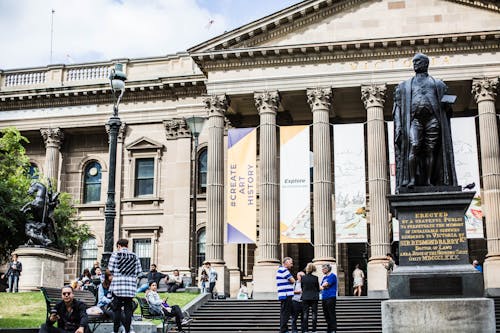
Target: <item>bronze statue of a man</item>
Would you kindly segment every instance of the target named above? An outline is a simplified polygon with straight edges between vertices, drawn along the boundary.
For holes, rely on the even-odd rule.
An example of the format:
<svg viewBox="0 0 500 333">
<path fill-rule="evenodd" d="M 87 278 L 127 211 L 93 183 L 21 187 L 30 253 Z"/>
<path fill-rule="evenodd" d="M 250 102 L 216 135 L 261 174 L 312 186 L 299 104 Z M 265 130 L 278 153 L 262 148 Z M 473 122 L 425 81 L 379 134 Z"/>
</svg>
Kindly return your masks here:
<svg viewBox="0 0 500 333">
<path fill-rule="evenodd" d="M 450 96 L 446 95 L 447 87 L 443 81 L 434 78 L 428 74 L 429 59 L 426 55 L 419 53 L 413 57 L 413 65 L 416 76 L 401 83 L 395 89 L 393 114 L 394 124 L 394 135 L 396 166 L 396 190 L 399 194 L 400 189 L 405 187 L 410 188 L 417 186 L 457 186 L 450 126 L 451 109 Z"/>
</svg>

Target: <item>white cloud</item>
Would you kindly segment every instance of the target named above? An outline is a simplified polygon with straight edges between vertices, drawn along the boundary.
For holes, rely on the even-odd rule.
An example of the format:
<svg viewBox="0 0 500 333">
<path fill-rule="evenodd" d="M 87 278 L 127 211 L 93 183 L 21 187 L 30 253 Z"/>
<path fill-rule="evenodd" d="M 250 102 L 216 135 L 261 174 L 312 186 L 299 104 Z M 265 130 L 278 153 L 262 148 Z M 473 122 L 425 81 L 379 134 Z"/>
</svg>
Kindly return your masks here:
<svg viewBox="0 0 500 333">
<path fill-rule="evenodd" d="M 105 0 L 51 0 L 47 1 L 31 0 L 0 0 L 0 43 L 3 47 L 0 53 L 0 69 L 6 69 L 47 65 L 50 61 L 50 44 L 51 10 L 55 9 L 54 20 L 53 63 L 85 62 L 107 60 L 117 58 L 132 58 L 164 55 L 182 51 L 228 30 L 226 18 L 199 7 L 195 0 L 123 0 L 119 1 Z M 211 18 L 216 22 L 207 30 L 206 25 Z"/>
</svg>

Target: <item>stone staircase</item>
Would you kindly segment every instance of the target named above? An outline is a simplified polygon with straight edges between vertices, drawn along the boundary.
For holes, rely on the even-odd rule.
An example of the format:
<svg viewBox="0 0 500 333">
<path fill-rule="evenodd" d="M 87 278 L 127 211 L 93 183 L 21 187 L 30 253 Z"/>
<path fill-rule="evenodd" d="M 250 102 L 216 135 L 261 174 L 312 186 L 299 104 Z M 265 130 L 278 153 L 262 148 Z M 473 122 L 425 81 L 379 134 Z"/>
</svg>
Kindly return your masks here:
<svg viewBox="0 0 500 333">
<path fill-rule="evenodd" d="M 191 326 L 191 332 L 277 332 L 279 327 L 279 309 L 280 305 L 277 300 L 210 300 L 191 315 L 194 320 Z M 382 332 L 381 313 L 381 299 L 374 299 L 363 297 L 338 297 L 337 302 L 337 314 L 338 332 L 365 333 Z M 317 331 L 326 331 L 326 325 L 320 303 Z"/>
</svg>

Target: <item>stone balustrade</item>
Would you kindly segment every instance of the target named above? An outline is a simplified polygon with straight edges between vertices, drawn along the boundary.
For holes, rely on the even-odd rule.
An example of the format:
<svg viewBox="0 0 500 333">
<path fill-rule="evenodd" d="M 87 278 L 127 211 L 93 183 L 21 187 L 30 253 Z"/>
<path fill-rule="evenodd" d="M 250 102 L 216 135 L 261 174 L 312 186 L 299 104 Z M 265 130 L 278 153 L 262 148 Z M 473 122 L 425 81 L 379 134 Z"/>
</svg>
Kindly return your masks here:
<svg viewBox="0 0 500 333">
<path fill-rule="evenodd" d="M 94 66 L 90 67 L 86 67 L 72 68 L 65 71 L 65 80 L 68 81 L 95 80 L 98 79 L 107 79 L 109 75 L 111 67 L 107 66 Z"/>
</svg>

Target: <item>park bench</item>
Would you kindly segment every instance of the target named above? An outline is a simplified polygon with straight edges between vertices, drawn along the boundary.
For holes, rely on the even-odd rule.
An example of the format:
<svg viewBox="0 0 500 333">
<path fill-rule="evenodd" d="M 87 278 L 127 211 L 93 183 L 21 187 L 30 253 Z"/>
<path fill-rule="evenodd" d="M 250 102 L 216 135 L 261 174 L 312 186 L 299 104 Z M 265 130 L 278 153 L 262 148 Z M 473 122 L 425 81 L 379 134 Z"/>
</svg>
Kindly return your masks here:
<svg viewBox="0 0 500 333">
<path fill-rule="evenodd" d="M 50 316 L 50 310 L 55 307 L 56 304 L 62 300 L 61 295 L 61 288 L 57 288 L 41 287 L 41 290 L 44 296 L 46 302 L 47 318 Z M 92 292 L 85 290 L 74 290 L 74 299 L 78 300 L 84 303 L 87 307 L 91 307 L 96 305 L 97 301 L 95 296 Z M 97 329 L 100 324 L 105 323 L 111 323 L 114 321 L 112 319 L 103 315 L 88 315 L 89 321 L 89 329 L 91 333 Z"/>
<path fill-rule="evenodd" d="M 167 333 L 176 326 L 175 319 L 174 317 L 169 317 L 162 315 L 154 314 L 150 313 L 149 309 L 149 305 L 146 298 L 136 297 L 137 303 L 139 304 L 141 312 L 141 317 L 148 319 L 156 319 L 162 321 L 162 333 Z M 183 324 L 183 326 L 187 326 L 188 332 L 192 332 L 190 330 L 191 321 L 189 313 L 183 311 L 184 317 L 189 319 L 186 324 Z"/>
</svg>

